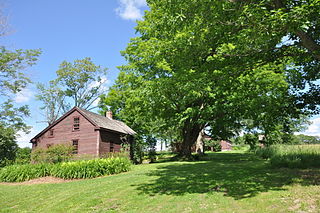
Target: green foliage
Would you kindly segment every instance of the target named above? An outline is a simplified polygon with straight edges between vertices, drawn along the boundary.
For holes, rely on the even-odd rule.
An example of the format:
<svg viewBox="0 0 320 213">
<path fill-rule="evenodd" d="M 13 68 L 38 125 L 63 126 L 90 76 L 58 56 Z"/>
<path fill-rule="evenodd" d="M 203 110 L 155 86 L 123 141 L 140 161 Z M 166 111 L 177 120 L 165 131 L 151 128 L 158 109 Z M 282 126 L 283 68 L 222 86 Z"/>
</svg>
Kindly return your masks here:
<svg viewBox="0 0 320 213">
<path fill-rule="evenodd" d="M 131 164 L 130 160 L 127 158 L 123 158 L 115 157 L 117 158 L 98 159 L 83 161 L 65 162 L 54 165 L 51 174 L 53 176 L 62 178 L 67 179 L 90 178 L 119 173 L 129 171 Z"/>
<path fill-rule="evenodd" d="M 32 179 L 46 176 L 50 175 L 50 171 L 52 166 L 51 164 L 27 164 L 23 165 L 12 165 L 5 167 L 0 170 L 0 181 L 3 182 L 19 182 L 26 181 Z"/>
<path fill-rule="evenodd" d="M 273 145 L 269 147 L 257 148 L 255 152 L 257 155 L 265 159 L 270 159 L 271 166 L 278 167 L 301 168 L 320 167 L 320 145 Z"/>
<path fill-rule="evenodd" d="M 135 164 L 139 164 L 143 162 L 142 161 L 144 156 L 144 149 L 146 146 L 145 142 L 141 137 L 137 136 L 135 139 L 133 147 L 131 147 L 133 152 L 132 160 Z"/>
<path fill-rule="evenodd" d="M 49 125 L 50 125 L 59 118 L 59 116 L 63 113 L 61 112 L 66 112 L 68 108 L 64 102 L 65 102 L 66 97 L 63 91 L 59 86 L 57 82 L 58 81 L 50 81 L 48 87 L 44 84 L 40 83 L 37 84 L 38 93 L 36 96 L 37 100 L 41 101 L 43 105 L 39 108 L 44 111 L 45 111 L 46 120 L 48 124 Z"/>
<path fill-rule="evenodd" d="M 242 129 L 251 130 L 259 130 L 268 135 L 278 131 L 277 126 L 282 126 L 281 132 L 292 133 L 292 121 L 299 121 L 306 110 L 303 101 L 304 97 L 296 94 L 292 88 L 296 88 L 297 83 L 306 84 L 303 77 L 308 71 L 303 69 L 301 65 L 305 55 L 309 55 L 307 61 L 315 62 L 313 56 L 301 48 L 302 43 L 297 44 L 293 41 L 299 38 L 290 37 L 293 45 L 289 46 L 282 40 L 291 35 L 292 31 L 288 30 L 292 24 L 298 27 L 306 20 L 289 24 L 290 19 L 286 16 L 284 11 L 268 1 L 254 3 L 242 1 L 211 1 L 201 0 L 183 1 L 177 0 L 167 1 L 153 0 L 148 2 L 150 11 L 146 12 L 143 20 L 138 22 L 137 30 L 139 36 L 131 40 L 123 54 L 129 64 L 120 67 L 121 72 L 116 83 L 111 89 L 109 94 L 101 98 L 101 109 L 110 105 L 120 118 L 125 118 L 129 125 L 141 126 L 139 133 L 144 136 L 162 133 L 173 130 L 174 139 L 181 142 L 181 155 L 190 156 L 192 146 L 195 142 L 200 131 L 206 127 L 210 127 L 211 134 L 221 138 L 229 138 L 239 133 Z M 305 6 L 313 11 L 318 11 L 317 6 L 302 2 L 298 7 L 307 15 Z M 284 5 L 291 9 L 294 1 L 285 1 L 290 5 Z M 312 86 L 315 95 L 319 90 L 316 86 Z M 312 101 L 319 100 L 315 98 L 309 101 L 313 107 Z M 270 137 L 270 143 L 274 143 L 271 139 L 277 137 Z M 294 75 L 297 71 L 300 75 Z"/>
<path fill-rule="evenodd" d="M 17 164 L 27 164 L 31 162 L 31 150 L 32 152 L 31 148 L 27 147 L 23 148 L 18 148 L 16 154 L 15 160 L 14 163 Z"/>
<path fill-rule="evenodd" d="M 48 176 L 52 176 L 67 179 L 92 178 L 106 175 L 117 174 L 123 172 L 129 171 L 131 166 L 131 161 L 127 158 L 114 157 L 116 158 L 99 159 L 89 160 L 85 160 L 69 162 L 65 162 L 53 164 L 47 163 L 33 164 L 17 165 L 13 165 L 5 167 L 0 170 L 0 182 L 20 182 L 36 178 Z"/>
<path fill-rule="evenodd" d="M 320 137 L 318 136 L 312 136 L 300 134 L 301 135 L 293 135 L 292 139 L 292 143 L 295 144 L 319 144 L 320 142 Z"/>
<path fill-rule="evenodd" d="M 157 153 L 156 152 L 156 148 L 157 140 L 153 137 L 150 136 L 146 138 L 146 140 L 148 151 L 148 158 L 152 164 L 153 163 L 156 161 L 156 157 Z"/>
<path fill-rule="evenodd" d="M 56 72 L 57 78 L 49 82 L 49 85 L 39 84 L 37 85 L 38 91 L 37 99 L 42 102 L 41 110 L 45 111 L 46 121 L 50 124 L 54 122 L 62 114 L 68 111 L 71 107 L 75 106 L 90 110 L 96 107 L 92 107 L 92 105 L 106 90 L 105 86 L 107 69 L 93 63 L 92 59 L 87 57 L 87 58 L 76 60 L 72 62 L 63 61 Z"/>
<path fill-rule="evenodd" d="M 105 77 L 107 69 L 93 63 L 91 58 L 83 58 L 85 59 L 75 60 L 72 64 L 71 62 L 63 61 L 60 65 L 57 71 L 57 78 L 55 81 L 64 88 L 65 95 L 73 100 L 73 105 L 86 109 L 88 109 L 92 104 L 104 91 L 101 90 L 105 81 Z"/>
<path fill-rule="evenodd" d="M 248 144 L 250 146 L 250 150 L 254 150 L 256 148 L 258 141 L 258 136 L 254 134 L 245 134 L 244 137 L 245 144 Z"/>
<path fill-rule="evenodd" d="M 250 148 L 250 146 L 243 144 L 237 144 L 232 146 L 232 150 L 237 151 L 244 151 L 244 152 L 249 150 Z"/>
<path fill-rule="evenodd" d="M 40 148 L 36 148 L 31 154 L 31 158 L 32 162 L 37 163 L 56 163 L 61 162 L 68 161 L 71 159 L 73 150 L 75 148 L 71 145 L 59 144 L 51 146 L 50 147 L 46 149 Z"/>
<path fill-rule="evenodd" d="M 0 122 L 0 167 L 2 167 L 12 163 L 13 160 L 14 162 L 16 152 L 18 148 L 16 141 L 15 132 L 12 128 L 7 128 L 3 125 Z"/>
<path fill-rule="evenodd" d="M 216 153 L 217 152 L 221 151 L 221 147 L 220 140 L 215 140 L 211 139 L 211 140 L 205 142 L 205 146 L 208 147 L 213 147 L 213 149 Z"/>
<path fill-rule="evenodd" d="M 12 96 L 16 94 L 26 87 L 31 81 L 23 71 L 26 68 L 35 64 L 40 54 L 40 50 L 19 50 L 11 51 L 0 45 L 0 64 L 1 68 L 0 75 L 0 122 L 6 127 L 11 127 L 17 131 L 19 130 L 28 131 L 28 126 L 24 122 L 22 118 L 29 115 L 29 110 L 27 106 L 15 107 L 13 103 Z"/>
</svg>

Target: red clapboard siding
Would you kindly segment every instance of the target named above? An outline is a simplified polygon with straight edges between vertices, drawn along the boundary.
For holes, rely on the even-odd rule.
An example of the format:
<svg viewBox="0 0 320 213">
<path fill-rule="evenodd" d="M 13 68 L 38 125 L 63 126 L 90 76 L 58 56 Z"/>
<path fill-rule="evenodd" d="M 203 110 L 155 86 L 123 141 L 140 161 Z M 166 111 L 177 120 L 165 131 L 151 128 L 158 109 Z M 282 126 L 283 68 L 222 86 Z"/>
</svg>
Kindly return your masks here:
<svg viewBox="0 0 320 213">
<path fill-rule="evenodd" d="M 91 123 L 78 112 L 74 111 L 68 116 L 42 134 L 40 138 L 37 138 L 37 147 L 46 148 L 50 145 L 61 144 L 71 144 L 71 141 L 77 139 L 78 141 L 78 154 L 92 154 L 97 155 L 99 146 L 98 145 L 99 141 L 97 141 L 99 133 L 99 131 L 95 131 L 93 123 Z M 74 117 L 80 117 L 80 127 L 78 131 L 73 131 L 73 121 Z M 50 130 L 53 129 L 53 136 L 50 135 Z"/>
<path fill-rule="evenodd" d="M 115 152 L 119 152 L 121 148 L 121 144 L 122 142 L 120 139 L 120 135 L 116 133 L 109 131 L 100 131 L 100 141 L 101 139 L 100 145 L 100 149 L 99 153 L 100 155 L 105 154 L 108 152 L 110 152 L 110 147 L 112 142 L 113 147 L 113 151 Z"/>
</svg>

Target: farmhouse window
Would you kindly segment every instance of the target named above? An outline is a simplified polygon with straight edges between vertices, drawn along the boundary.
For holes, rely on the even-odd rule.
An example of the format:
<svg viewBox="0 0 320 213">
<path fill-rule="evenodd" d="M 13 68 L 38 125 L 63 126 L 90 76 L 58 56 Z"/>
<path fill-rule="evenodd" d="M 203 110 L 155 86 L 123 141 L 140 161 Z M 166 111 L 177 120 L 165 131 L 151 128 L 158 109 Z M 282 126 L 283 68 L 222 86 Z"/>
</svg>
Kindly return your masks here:
<svg viewBox="0 0 320 213">
<path fill-rule="evenodd" d="M 49 137 L 54 137 L 54 131 L 55 130 L 51 129 L 49 131 Z"/>
<path fill-rule="evenodd" d="M 73 154 L 78 154 L 78 140 L 72 140 L 72 144 L 74 149 L 73 150 Z"/>
<path fill-rule="evenodd" d="M 74 117 L 73 120 L 73 131 L 77 131 L 80 130 L 80 118 L 78 117 Z"/>
<path fill-rule="evenodd" d="M 114 143 L 112 142 L 110 142 L 110 152 L 113 152 L 114 150 Z"/>
</svg>

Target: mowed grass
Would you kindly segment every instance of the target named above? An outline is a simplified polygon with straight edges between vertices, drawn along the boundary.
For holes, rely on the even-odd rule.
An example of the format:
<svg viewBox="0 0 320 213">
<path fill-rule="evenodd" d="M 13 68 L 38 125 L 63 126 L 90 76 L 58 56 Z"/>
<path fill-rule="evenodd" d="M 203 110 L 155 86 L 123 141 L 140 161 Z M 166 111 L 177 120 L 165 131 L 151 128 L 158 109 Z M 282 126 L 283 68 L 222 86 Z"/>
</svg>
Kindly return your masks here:
<svg viewBox="0 0 320 213">
<path fill-rule="evenodd" d="M 0 208 L 2 212 L 320 212 L 320 169 L 273 169 L 268 162 L 260 159 L 252 154 L 237 152 L 225 152 L 223 153 L 211 153 L 207 156 L 205 161 L 189 162 L 168 162 L 134 166 L 131 172 L 98 178 L 64 183 L 28 185 L 6 185 L 0 184 Z"/>
</svg>

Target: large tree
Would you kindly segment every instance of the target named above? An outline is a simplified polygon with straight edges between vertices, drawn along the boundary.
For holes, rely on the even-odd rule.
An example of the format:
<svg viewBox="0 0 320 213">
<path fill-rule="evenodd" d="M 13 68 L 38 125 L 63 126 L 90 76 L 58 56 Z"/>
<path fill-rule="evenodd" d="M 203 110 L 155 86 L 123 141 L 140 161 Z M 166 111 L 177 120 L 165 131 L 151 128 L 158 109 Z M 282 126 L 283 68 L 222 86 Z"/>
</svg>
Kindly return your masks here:
<svg viewBox="0 0 320 213">
<path fill-rule="evenodd" d="M 15 153 L 17 149 L 16 137 L 18 130 L 28 132 L 29 128 L 24 121 L 24 118 L 29 115 L 29 110 L 27 105 L 21 106 L 17 106 L 14 100 L 15 96 L 30 84 L 31 82 L 26 71 L 25 71 L 27 67 L 34 65 L 37 60 L 41 50 L 11 50 L 0 44 L 0 167 L 6 165 L 6 160 L 13 160 L 15 157 Z M 0 9 L 0 36 L 5 35 L 7 31 L 7 25 L 6 18 Z"/>
<path fill-rule="evenodd" d="M 24 106 L 16 107 L 14 101 L 14 96 L 28 85 L 31 81 L 27 76 L 27 75 L 24 71 L 25 68 L 34 64 L 39 56 L 40 52 L 39 50 L 17 50 L 13 51 L 9 50 L 2 46 L 0 49 L 0 114 L 0 122 L 7 127 L 11 127 L 17 130 L 27 130 L 27 127 L 22 118 L 29 115 L 28 106 Z"/>
<path fill-rule="evenodd" d="M 105 84 L 106 82 L 106 77 L 105 77 L 107 69 L 93 63 L 89 57 L 71 62 L 63 61 L 56 72 L 57 78 L 49 82 L 49 85 L 42 84 L 38 84 L 39 95 L 36 96 L 43 104 L 41 108 L 44 112 L 46 119 L 46 121 L 49 125 L 55 121 L 60 116 L 74 106 L 80 107 L 86 109 L 92 109 L 97 107 L 93 105 L 97 100 L 106 90 Z"/>
<path fill-rule="evenodd" d="M 2 167 L 6 165 L 7 163 L 7 161 L 11 161 L 15 159 L 15 154 L 18 148 L 16 141 L 15 132 L 12 128 L 8 128 L 0 123 L 0 167 Z"/>
<path fill-rule="evenodd" d="M 60 115 L 64 112 L 66 112 L 69 106 L 65 102 L 66 97 L 64 93 L 60 87 L 58 86 L 56 81 L 50 81 L 48 86 L 42 83 L 38 83 L 37 86 L 38 92 L 36 96 L 36 98 L 42 102 L 42 106 L 40 108 L 44 113 L 45 118 L 45 122 L 49 125 L 50 125 L 59 118 Z"/>
<path fill-rule="evenodd" d="M 226 138 L 248 125 L 244 121 L 251 120 L 251 128 L 259 129 L 269 136 L 281 124 L 283 131 L 290 132 L 288 123 L 300 120 L 302 113 L 316 113 L 319 89 L 315 82 L 319 78 L 317 50 L 312 48 L 318 45 L 318 27 L 319 1 L 269 1 L 193 0 L 188 1 L 176 0 L 166 1 L 148 0 L 150 9 L 136 28 L 140 36 L 133 38 L 123 53 L 129 64 L 121 67 L 122 75 L 130 76 L 129 81 L 119 83 L 114 88 L 115 92 L 109 94 L 109 97 L 122 97 L 117 94 L 127 94 L 126 98 L 117 102 L 120 110 L 127 113 L 132 111 L 131 106 L 140 105 L 147 113 L 139 113 L 147 121 L 153 118 L 164 119 L 167 127 L 174 126 L 178 129 L 182 142 L 181 156 L 190 156 L 190 147 L 194 144 L 199 133 L 204 127 L 209 126 L 212 134 L 221 138 Z M 128 105 L 128 100 L 135 104 Z M 305 18 L 298 19 L 302 14 Z"/>
<path fill-rule="evenodd" d="M 194 9 L 186 2 L 178 2 L 171 4 L 161 1 L 149 1 L 151 10 L 146 15 L 144 21 L 139 22 L 137 29 L 142 35 L 133 39 L 123 54 L 130 63 L 126 66 L 121 67 L 122 71 L 118 83 L 109 95 L 109 99 L 116 99 L 115 103 L 119 103 L 118 108 L 128 115 L 139 105 L 139 117 L 148 125 L 152 119 L 165 121 L 161 129 L 165 130 L 173 126 L 177 129 L 181 142 L 181 155 L 187 157 L 191 156 L 191 148 L 203 128 L 209 126 L 216 137 L 225 138 L 235 133 L 236 130 L 241 128 L 241 120 L 247 116 L 254 117 L 249 112 L 259 109 L 256 113 L 260 114 L 268 110 L 272 113 L 277 112 L 281 117 L 283 110 L 276 107 L 272 108 L 270 105 L 288 100 L 288 85 L 285 80 L 284 71 L 284 65 L 272 63 L 261 66 L 255 62 L 251 64 L 247 62 L 225 56 L 235 51 L 235 45 L 229 42 L 224 30 L 213 28 L 201 12 L 207 8 L 206 2 L 192 2 Z M 228 14 L 222 10 L 218 10 L 214 13 L 222 19 Z M 258 108 L 259 99 L 269 98 L 263 107 Z M 179 14 L 185 8 L 190 9 L 188 15 Z M 229 19 L 235 19 L 234 14 L 230 15 Z M 224 5 L 216 1 L 216 5 Z M 118 94 L 126 94 L 125 98 Z"/>
<path fill-rule="evenodd" d="M 65 95 L 71 98 L 73 102 L 72 105 L 80 107 L 86 109 L 90 108 L 93 103 L 98 99 L 100 95 L 104 92 L 103 87 L 106 80 L 105 76 L 106 74 L 107 68 L 104 68 L 98 65 L 95 65 L 90 58 L 83 58 L 85 59 L 75 60 L 72 64 L 72 62 L 63 61 L 60 65 L 57 71 L 57 77 L 56 81 L 64 88 Z"/>
<path fill-rule="evenodd" d="M 12 128 L 16 131 L 21 130 L 27 131 L 28 129 L 27 125 L 24 123 L 23 118 L 29 114 L 28 106 L 23 106 L 17 107 L 14 101 L 14 98 L 17 93 L 22 91 L 25 88 L 32 82 L 25 71 L 26 68 L 34 65 L 37 60 L 41 50 L 24 50 L 20 49 L 16 50 L 11 50 L 0 44 L 0 124 L 4 128 Z M 5 15 L 0 7 L 0 36 L 5 36 L 8 32 L 9 28 L 6 15 Z"/>
</svg>

